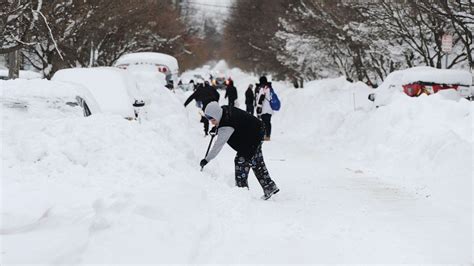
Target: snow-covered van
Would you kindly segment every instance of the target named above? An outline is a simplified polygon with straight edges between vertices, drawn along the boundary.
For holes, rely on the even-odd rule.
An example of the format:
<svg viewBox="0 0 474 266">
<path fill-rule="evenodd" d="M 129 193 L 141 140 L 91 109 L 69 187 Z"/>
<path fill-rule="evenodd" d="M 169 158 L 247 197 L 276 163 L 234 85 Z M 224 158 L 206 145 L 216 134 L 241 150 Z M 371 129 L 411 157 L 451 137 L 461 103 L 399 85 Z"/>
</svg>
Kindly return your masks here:
<svg viewBox="0 0 474 266">
<path fill-rule="evenodd" d="M 369 98 L 377 103 L 377 105 L 384 105 L 393 92 L 400 91 L 411 97 L 416 97 L 422 94 L 430 95 L 443 90 L 448 90 L 450 89 L 456 91 L 459 96 L 464 98 L 468 98 L 472 97 L 471 87 L 472 85 L 472 74 L 468 71 L 464 70 L 442 69 L 438 69 L 430 67 L 415 67 L 411 68 L 392 72 L 388 75 L 383 83 L 377 88 L 376 93 L 372 94 Z"/>
<path fill-rule="evenodd" d="M 98 106 L 95 110 L 91 110 L 91 114 L 98 113 L 102 113 L 117 114 L 131 120 L 137 118 L 138 113 L 136 107 L 137 106 L 141 107 L 143 102 L 137 91 L 136 83 L 131 74 L 126 71 L 112 67 L 96 67 L 94 68 L 73 68 L 60 70 L 54 75 L 52 80 L 64 82 L 85 88 L 91 94 Z"/>
<path fill-rule="evenodd" d="M 115 67 L 127 70 L 134 72 L 156 72 L 163 73 L 166 78 L 166 86 L 171 89 L 175 87 L 175 83 L 177 79 L 179 73 L 179 69 L 178 62 L 176 58 L 170 55 L 161 53 L 151 52 L 142 52 L 138 53 L 134 53 L 126 54 L 122 56 L 116 61 L 114 65 Z"/>
</svg>

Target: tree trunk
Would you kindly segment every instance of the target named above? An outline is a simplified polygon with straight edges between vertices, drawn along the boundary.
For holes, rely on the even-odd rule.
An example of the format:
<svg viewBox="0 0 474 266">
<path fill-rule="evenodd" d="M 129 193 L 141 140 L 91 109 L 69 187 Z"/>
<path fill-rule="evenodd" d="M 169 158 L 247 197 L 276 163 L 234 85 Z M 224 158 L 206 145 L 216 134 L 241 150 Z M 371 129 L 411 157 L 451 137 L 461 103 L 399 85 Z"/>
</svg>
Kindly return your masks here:
<svg viewBox="0 0 474 266">
<path fill-rule="evenodd" d="M 302 88 L 304 88 L 304 78 L 302 77 L 300 77 L 299 87 Z"/>
<path fill-rule="evenodd" d="M 15 79 L 19 78 L 20 62 L 21 62 L 20 57 L 20 51 L 18 50 L 14 50 L 16 51 L 11 52 L 7 55 L 9 55 L 9 79 Z"/>
</svg>

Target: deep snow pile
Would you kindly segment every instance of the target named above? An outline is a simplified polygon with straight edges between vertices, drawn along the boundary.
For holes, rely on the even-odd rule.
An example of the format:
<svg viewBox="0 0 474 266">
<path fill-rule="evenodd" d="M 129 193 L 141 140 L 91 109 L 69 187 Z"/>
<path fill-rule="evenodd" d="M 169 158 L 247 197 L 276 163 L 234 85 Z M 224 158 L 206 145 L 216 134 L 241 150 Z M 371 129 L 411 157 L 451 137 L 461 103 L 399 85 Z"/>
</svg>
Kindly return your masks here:
<svg viewBox="0 0 474 266">
<path fill-rule="evenodd" d="M 202 136 L 202 128 L 195 107 L 183 108 L 184 99 L 192 92 L 171 92 L 158 83 L 143 80 L 140 85 L 141 93 L 148 96 L 142 123 L 110 115 L 100 115 L 84 118 L 76 107 L 58 108 L 28 94 L 28 88 L 44 91 L 44 97 L 55 95 L 58 102 L 67 101 L 69 94 L 56 92 L 62 84 L 49 81 L 0 81 L 2 128 L 2 202 L 0 231 L 2 263 L 86 264 L 91 263 L 434 263 L 467 262 L 466 245 L 471 225 L 472 157 L 472 104 L 464 100 L 453 100 L 440 94 L 427 97 L 412 98 L 396 93 L 389 104 L 376 109 L 366 98 L 371 89 L 360 83 L 349 83 L 341 78 L 307 83 L 305 89 L 292 89 L 285 83 L 273 82 L 282 102 L 282 110 L 274 115 L 272 141 L 264 145 L 265 158 L 273 177 L 282 190 L 272 201 L 260 201 L 261 191 L 254 177 L 250 177 L 250 191 L 233 188 L 233 153 L 228 147 L 200 173 L 198 163 L 203 156 L 209 139 Z M 208 66 L 188 72 L 187 75 L 218 70 L 233 78 L 238 89 L 242 108 L 247 84 L 258 82 L 258 78 L 219 62 L 215 67 Z M 14 97 L 22 98 L 26 96 L 33 109 L 10 108 Z"/>
<path fill-rule="evenodd" d="M 44 98 L 26 97 L 29 108 L 12 108 L 2 102 L 2 210 L 1 217 L 2 263 L 29 263 L 124 262 L 134 263 L 155 261 L 168 262 L 179 261 L 183 254 L 193 254 L 195 248 L 193 238 L 198 238 L 207 225 L 209 199 L 203 188 L 206 184 L 195 181 L 203 176 L 198 170 L 197 163 L 200 158 L 193 149 L 204 149 L 196 144 L 195 131 L 187 129 L 188 120 L 173 94 L 166 90 L 159 90 L 151 97 L 157 107 L 148 109 L 149 120 L 144 120 L 141 124 L 111 115 L 97 115 L 87 118 L 82 117 L 79 107 L 64 108 L 62 95 L 57 89 L 65 84 L 42 80 L 36 81 L 16 80 L 1 83 L 2 99 L 25 99 L 21 92 L 28 88 L 47 98 L 58 101 L 57 105 L 44 105 Z M 181 260 L 185 262 L 190 259 L 185 256 Z M 150 228 L 156 228 L 150 235 Z M 137 256 L 140 252 L 148 255 Z"/>
<path fill-rule="evenodd" d="M 454 91 L 445 91 L 429 96 L 423 95 L 417 98 L 412 98 L 396 91 L 387 105 L 376 108 L 373 103 L 367 100 L 367 95 L 374 90 L 361 83 L 349 83 L 343 78 L 306 83 L 305 90 L 286 90 L 283 97 L 289 104 L 283 105 L 282 110 L 275 118 L 275 124 L 282 130 L 282 136 L 296 140 L 302 139 L 317 150 L 338 153 L 342 160 L 356 161 L 359 167 L 371 169 L 388 182 L 395 183 L 417 190 L 438 191 L 446 194 L 449 204 L 459 203 L 468 210 L 465 197 L 459 197 L 455 195 L 469 195 L 471 176 L 473 172 L 472 163 L 472 102 L 452 96 Z M 455 191 L 446 190 L 446 186 L 460 189 Z"/>
<path fill-rule="evenodd" d="M 471 197 L 473 188 L 472 179 L 474 172 L 473 144 L 474 140 L 473 130 L 474 124 L 473 116 L 474 104 L 458 96 L 456 92 L 451 90 L 445 91 L 429 96 L 423 95 L 417 98 L 412 98 L 399 91 L 393 93 L 389 102 L 378 108 L 371 102 L 367 101 L 367 95 L 373 91 L 362 83 L 349 83 L 343 78 L 308 83 L 304 90 L 284 91 L 284 100 L 292 103 L 284 106 L 274 123 L 281 128 L 281 137 L 293 139 L 296 143 L 301 138 L 319 152 L 327 156 L 334 154 L 349 169 L 364 169 L 356 171 L 369 173 L 386 182 L 400 186 L 405 190 L 430 198 L 435 198 L 439 211 L 455 219 L 471 220 L 473 202 Z"/>
<path fill-rule="evenodd" d="M 377 107 L 371 102 L 367 100 L 367 94 L 374 91 L 361 83 L 349 83 L 343 78 L 319 81 L 307 83 L 304 90 L 285 90 L 284 100 L 293 104 L 283 105 L 283 110 L 276 116 L 282 124 L 282 128 L 294 128 L 289 137 L 303 137 L 316 144 L 321 145 L 328 143 L 335 148 L 342 146 L 346 149 L 350 147 L 352 151 L 360 150 L 367 155 L 366 159 L 374 160 L 381 155 L 388 155 L 378 159 L 384 159 L 388 157 L 407 156 L 402 150 L 412 150 L 414 157 L 419 157 L 416 163 L 427 163 L 435 165 L 438 161 L 434 156 L 449 153 L 436 148 L 453 148 L 448 144 L 465 146 L 467 150 L 459 149 L 464 153 L 471 150 L 468 143 L 472 142 L 471 113 L 471 104 L 468 100 L 450 96 L 454 91 L 445 91 L 429 96 L 423 95 L 417 98 L 411 98 L 400 92 L 394 93 L 392 101 L 386 106 Z M 414 160 L 407 158 L 405 163 L 411 164 Z M 413 147 L 420 150 L 413 151 Z"/>
</svg>

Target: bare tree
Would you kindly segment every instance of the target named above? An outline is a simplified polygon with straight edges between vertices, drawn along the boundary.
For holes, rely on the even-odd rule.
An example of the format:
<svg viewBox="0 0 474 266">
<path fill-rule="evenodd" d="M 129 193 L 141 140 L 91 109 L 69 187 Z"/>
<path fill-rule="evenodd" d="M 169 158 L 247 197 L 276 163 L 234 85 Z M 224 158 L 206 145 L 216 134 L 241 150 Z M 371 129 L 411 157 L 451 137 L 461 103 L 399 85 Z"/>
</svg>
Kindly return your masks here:
<svg viewBox="0 0 474 266">
<path fill-rule="evenodd" d="M 185 26 L 180 17 L 176 2 L 169 0 L 123 0 L 119 1 L 111 0 L 96 0 L 92 1 L 74 0 L 67 1 L 57 0 L 42 1 L 38 0 L 31 1 L 23 0 L 8 0 L 8 6 L 0 5 L 1 10 L 0 17 L 0 54 L 12 51 L 20 51 L 30 65 L 44 73 L 45 77 L 50 77 L 59 69 L 70 67 L 81 67 L 103 65 L 111 65 L 122 55 L 129 52 L 152 51 L 168 53 L 177 57 L 181 61 L 185 63 L 198 59 L 201 63 L 207 55 L 200 53 L 201 47 L 195 44 L 202 44 Z"/>
<path fill-rule="evenodd" d="M 441 37 L 448 32 L 454 36 L 453 56 L 448 67 L 473 66 L 472 59 L 473 50 L 472 37 L 474 18 L 472 1 L 466 0 L 449 1 L 413 0 L 395 1 L 389 0 L 367 1 L 344 1 L 300 0 L 291 4 L 286 16 L 281 20 L 280 29 L 277 35 L 281 49 L 277 49 L 280 61 L 289 67 L 304 74 L 307 78 L 324 77 L 329 70 L 336 70 L 341 74 L 371 83 L 375 80 L 383 80 L 387 74 L 398 68 L 425 65 L 440 68 L 445 54 L 442 50 Z M 326 67 L 318 67 L 322 63 Z"/>
<path fill-rule="evenodd" d="M 285 14 L 287 0 L 263 0 L 259 1 L 245 0 L 237 0 L 225 29 L 223 44 L 222 55 L 227 61 L 234 65 L 250 71 L 262 73 L 269 72 L 281 76 L 287 75 L 287 68 L 277 60 L 276 48 L 274 41 L 276 32 L 278 31 L 279 18 Z"/>
<path fill-rule="evenodd" d="M 21 60 L 19 51 L 23 48 L 31 46 L 36 44 L 38 40 L 38 36 L 34 34 L 38 23 L 41 23 L 41 19 L 39 16 L 42 6 L 42 1 L 34 0 L 33 1 L 19 0 L 15 1 L 11 0 L 6 0 L 0 6 L 0 54 L 9 54 L 8 59 L 10 66 L 9 78 L 18 78 Z"/>
</svg>

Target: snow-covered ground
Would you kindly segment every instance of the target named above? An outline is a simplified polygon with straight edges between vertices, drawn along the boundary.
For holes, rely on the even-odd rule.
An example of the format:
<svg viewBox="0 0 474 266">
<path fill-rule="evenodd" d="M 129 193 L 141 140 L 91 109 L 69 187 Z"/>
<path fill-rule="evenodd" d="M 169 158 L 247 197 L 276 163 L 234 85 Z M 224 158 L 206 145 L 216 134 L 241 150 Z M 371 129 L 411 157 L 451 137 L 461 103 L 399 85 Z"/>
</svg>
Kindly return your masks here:
<svg viewBox="0 0 474 266">
<path fill-rule="evenodd" d="M 0 81 L 2 127 L 1 224 L 0 229 L 1 265 L 25 263 L 64 264 L 126 263 L 135 265 L 141 263 L 367 263 L 472 264 L 472 185 L 474 105 L 464 99 L 453 100 L 442 94 L 416 98 L 395 94 L 388 105 L 376 109 L 366 98 L 371 89 L 360 83 L 349 83 L 341 78 L 307 83 L 305 89 L 292 89 L 287 83 L 273 82 L 282 102 L 282 110 L 274 115 L 272 141 L 265 143 L 263 149 L 267 165 L 281 192 L 268 201 L 260 200 L 262 192 L 252 173 L 249 191 L 233 187 L 233 151 L 228 147 L 200 173 L 199 162 L 203 157 L 210 138 L 204 138 L 196 107 L 191 104 L 185 109 L 182 103 L 191 92 L 171 92 L 153 83 L 141 82 L 142 92 L 148 95 L 146 118 L 140 123 L 109 115 L 97 115 L 87 118 L 39 109 L 12 108 L 4 103 L 5 95 L 16 95 L 10 91 L 19 87 L 44 88 L 58 86 L 54 81 Z M 238 89 L 241 107 L 246 86 L 259 80 L 255 77 L 220 62 L 215 68 L 204 67 L 186 74 L 218 70 L 233 78 Z"/>
</svg>

